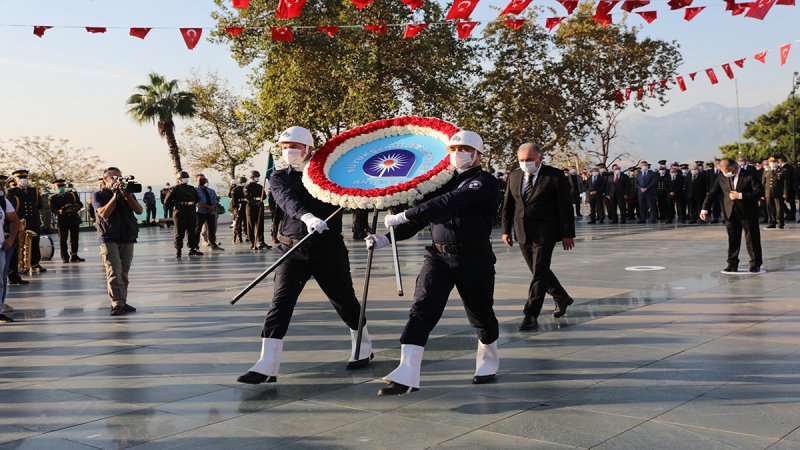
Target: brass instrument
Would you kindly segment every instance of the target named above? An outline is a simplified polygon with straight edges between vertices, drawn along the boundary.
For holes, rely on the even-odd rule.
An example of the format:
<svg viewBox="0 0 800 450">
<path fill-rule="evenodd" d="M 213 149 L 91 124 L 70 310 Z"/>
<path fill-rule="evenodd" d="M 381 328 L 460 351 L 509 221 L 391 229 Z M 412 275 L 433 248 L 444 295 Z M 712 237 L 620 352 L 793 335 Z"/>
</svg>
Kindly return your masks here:
<svg viewBox="0 0 800 450">
<path fill-rule="evenodd" d="M 19 247 L 18 252 L 19 255 L 18 260 L 18 271 L 21 273 L 33 271 L 31 265 L 33 248 L 32 247 L 32 239 L 38 234 L 30 230 L 26 230 L 26 219 L 20 219 L 20 230 L 18 236 L 18 243 Z"/>
</svg>

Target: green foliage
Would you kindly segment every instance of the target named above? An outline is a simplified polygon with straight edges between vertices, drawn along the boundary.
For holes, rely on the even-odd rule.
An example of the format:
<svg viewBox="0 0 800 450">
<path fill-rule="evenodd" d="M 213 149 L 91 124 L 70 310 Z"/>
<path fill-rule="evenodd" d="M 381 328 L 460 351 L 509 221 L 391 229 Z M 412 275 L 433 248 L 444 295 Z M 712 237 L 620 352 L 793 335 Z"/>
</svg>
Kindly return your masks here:
<svg viewBox="0 0 800 450">
<path fill-rule="evenodd" d="M 748 141 L 741 143 L 741 153 L 748 157 L 750 161 L 761 161 L 769 157 L 781 154 L 787 157 L 787 161 L 795 158 L 792 150 L 793 136 L 793 119 L 796 126 L 800 125 L 800 98 L 795 96 L 786 100 L 767 113 L 760 116 L 754 120 L 745 123 L 745 130 L 743 135 Z M 734 143 L 721 146 L 719 151 L 726 157 L 737 157 L 740 151 L 740 144 Z"/>
</svg>

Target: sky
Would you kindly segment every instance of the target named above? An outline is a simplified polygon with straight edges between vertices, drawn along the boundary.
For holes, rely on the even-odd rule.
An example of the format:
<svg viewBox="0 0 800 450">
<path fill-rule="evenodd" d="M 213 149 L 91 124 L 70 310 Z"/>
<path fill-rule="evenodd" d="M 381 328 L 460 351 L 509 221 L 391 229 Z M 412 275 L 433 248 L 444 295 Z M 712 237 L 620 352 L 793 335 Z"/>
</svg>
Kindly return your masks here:
<svg viewBox="0 0 800 450">
<path fill-rule="evenodd" d="M 132 27 L 201 27 L 215 25 L 209 14 L 216 8 L 212 0 L 0 0 L 0 141 L 22 136 L 50 136 L 69 139 L 76 147 L 88 146 L 108 165 L 115 165 L 147 184 L 158 186 L 174 178 L 164 142 L 153 125 L 140 126 L 126 115 L 125 101 L 136 85 L 145 83 L 148 72 L 155 71 L 171 78 L 184 79 L 195 73 L 215 71 L 242 92 L 246 92 L 248 69 L 240 68 L 230 57 L 226 47 L 214 45 L 204 39 L 193 51 L 188 51 L 177 29 L 152 30 L 145 40 L 129 37 L 127 29 L 110 29 L 106 34 L 91 34 L 80 28 L 50 29 L 42 39 L 33 35 L 32 25 Z M 649 26 L 637 16 L 629 17 L 629 23 L 642 24 L 645 35 L 679 42 L 684 61 L 679 73 L 701 72 L 685 93 L 672 89 L 667 106 L 655 106 L 647 113 L 658 116 L 684 110 L 703 102 L 713 102 L 732 107 L 737 104 L 735 84 L 724 75 L 718 65 L 748 56 L 744 69 L 735 68 L 738 85 L 739 104 L 743 107 L 784 101 L 791 87 L 792 73 L 800 70 L 800 43 L 795 43 L 785 66 L 779 67 L 777 47 L 800 38 L 800 9 L 795 6 L 775 6 L 764 21 L 729 16 L 721 0 L 695 0 L 695 6 L 708 6 L 691 23 L 684 22 L 682 11 L 669 11 L 665 0 L 652 0 L 651 5 L 640 10 L 658 10 L 659 18 Z M 508 0 L 482 0 L 471 17 L 476 20 L 492 20 Z M 714 65 L 721 83 L 712 87 L 702 71 Z M 551 7 L 556 10 L 555 16 L 564 14 L 564 9 L 554 0 L 534 0 L 534 4 Z M 756 62 L 751 55 L 768 49 L 767 65 Z M 266 166 L 264 154 L 252 161 L 255 168 Z M 219 182 L 222 177 L 211 175 L 212 182 Z"/>
</svg>

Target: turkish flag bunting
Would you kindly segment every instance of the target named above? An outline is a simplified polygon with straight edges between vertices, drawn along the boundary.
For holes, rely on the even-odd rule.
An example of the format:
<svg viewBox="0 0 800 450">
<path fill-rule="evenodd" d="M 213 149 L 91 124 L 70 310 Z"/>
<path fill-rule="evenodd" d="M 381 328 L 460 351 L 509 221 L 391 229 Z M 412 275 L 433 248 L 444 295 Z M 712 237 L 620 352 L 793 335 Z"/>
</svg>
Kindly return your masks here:
<svg viewBox="0 0 800 450">
<path fill-rule="evenodd" d="M 234 8 L 244 9 L 249 8 L 249 0 L 233 0 L 232 4 Z"/>
<path fill-rule="evenodd" d="M 734 78 L 734 74 L 730 64 L 727 63 L 722 65 L 722 68 L 730 80 Z"/>
<path fill-rule="evenodd" d="M 602 0 L 598 3 L 596 11 L 596 15 L 601 16 L 606 16 L 610 14 L 610 11 L 620 2 L 617 0 Z"/>
<path fill-rule="evenodd" d="M 662 89 L 663 88 L 665 88 L 667 86 L 668 82 L 668 80 L 666 79 L 664 79 L 660 81 Z"/>
<path fill-rule="evenodd" d="M 179 28 L 188 49 L 193 50 L 196 46 L 201 38 L 202 32 L 202 28 Z"/>
<path fill-rule="evenodd" d="M 522 13 L 528 6 L 532 0 L 511 0 L 509 4 L 504 8 L 500 14 L 500 16 L 511 14 L 518 15 Z"/>
<path fill-rule="evenodd" d="M 676 76 L 676 81 L 678 84 L 679 88 L 682 92 L 686 91 L 686 86 L 684 78 L 682 76 L 678 76 L 677 78 Z"/>
<path fill-rule="evenodd" d="M 670 4 L 671 10 L 675 10 L 683 8 L 691 5 L 693 1 L 694 0 L 670 0 L 667 2 L 669 6 Z"/>
<path fill-rule="evenodd" d="M 786 62 L 791 46 L 790 42 L 789 44 L 784 45 L 779 48 L 780 54 L 780 65 L 783 66 Z"/>
<path fill-rule="evenodd" d="M 651 23 L 657 19 L 657 11 L 644 11 L 640 12 L 635 12 L 639 15 L 645 20 L 648 24 Z"/>
<path fill-rule="evenodd" d="M 726 10 L 730 9 L 732 16 L 737 16 L 743 14 L 753 3 L 736 3 L 732 0 L 727 3 Z"/>
<path fill-rule="evenodd" d="M 372 3 L 373 0 L 351 0 L 356 7 L 360 10 L 362 10 L 371 3 Z"/>
<path fill-rule="evenodd" d="M 692 81 L 694 81 L 697 74 L 697 72 L 692 72 L 694 73 L 690 73 L 689 75 Z"/>
<path fill-rule="evenodd" d="M 34 26 L 34 32 L 33 30 L 34 35 L 35 35 L 41 38 L 44 35 L 45 31 L 52 28 L 52 26 Z"/>
<path fill-rule="evenodd" d="M 295 18 L 300 16 L 303 8 L 306 3 L 306 0 L 278 0 L 278 6 L 276 12 L 276 18 L 286 19 Z"/>
<path fill-rule="evenodd" d="M 633 12 L 634 9 L 640 8 L 650 4 L 650 0 L 625 0 L 622 5 L 621 9 L 627 12 Z"/>
<path fill-rule="evenodd" d="M 463 40 L 468 38 L 475 27 L 479 22 L 457 22 L 456 27 L 459 39 Z"/>
<path fill-rule="evenodd" d="M 366 25 L 365 24 L 364 29 L 374 32 L 377 35 L 382 35 L 386 33 L 387 31 L 387 25 L 383 24 L 378 24 L 376 25 Z"/>
<path fill-rule="evenodd" d="M 339 27 L 335 25 L 331 25 L 333 26 L 316 26 L 316 30 L 317 29 L 325 33 L 330 37 L 334 37 L 339 31 Z"/>
<path fill-rule="evenodd" d="M 603 28 L 605 28 L 609 25 L 613 23 L 612 18 L 613 17 L 609 14 L 602 16 L 596 14 L 596 15 L 592 16 L 593 19 L 596 24 L 602 24 Z"/>
<path fill-rule="evenodd" d="M 445 19 L 446 20 L 467 20 L 477 5 L 480 0 L 455 0 Z"/>
<path fill-rule="evenodd" d="M 765 58 L 768 52 L 766 51 L 764 51 L 755 55 L 754 54 L 754 58 L 763 64 L 765 63 Z"/>
<path fill-rule="evenodd" d="M 549 31 L 551 31 L 562 22 L 567 18 L 565 17 L 552 17 L 546 19 L 545 26 L 548 30 Z"/>
<path fill-rule="evenodd" d="M 618 89 L 614 91 L 614 94 L 616 103 L 620 104 L 624 102 L 623 96 L 620 90 Z"/>
<path fill-rule="evenodd" d="M 644 93 L 644 90 L 642 86 L 638 86 L 640 87 L 637 87 L 637 101 L 642 101 Z"/>
<path fill-rule="evenodd" d="M 795 6 L 795 0 L 777 0 L 777 3 L 775 3 L 779 5 L 790 6 Z"/>
<path fill-rule="evenodd" d="M 649 84 L 650 92 L 650 96 L 653 97 L 655 92 L 656 84 L 658 83 L 654 82 L 652 82 Z"/>
<path fill-rule="evenodd" d="M 706 69 L 706 73 L 712 85 L 717 84 L 718 80 L 713 68 L 708 68 L 710 69 Z"/>
<path fill-rule="evenodd" d="M 273 42 L 293 42 L 293 33 L 291 27 L 271 27 L 270 29 Z"/>
<path fill-rule="evenodd" d="M 90 33 L 105 33 L 107 30 L 107 28 L 103 27 L 85 27 L 86 31 Z"/>
<path fill-rule="evenodd" d="M 413 11 L 418 7 L 422 6 L 423 2 L 423 0 L 401 0 L 403 4 L 409 6 L 410 10 Z"/>
<path fill-rule="evenodd" d="M 743 59 L 735 60 L 734 62 L 738 67 L 743 68 L 744 64 L 746 58 L 741 58 Z"/>
<path fill-rule="evenodd" d="M 578 5 L 578 0 L 558 0 L 558 1 L 567 11 L 568 15 L 571 15 Z"/>
<path fill-rule="evenodd" d="M 758 0 L 752 4 L 752 5 L 746 13 L 745 17 L 758 19 L 762 21 L 776 2 L 776 0 Z"/>
<path fill-rule="evenodd" d="M 422 22 L 422 24 L 408 24 L 406 27 L 403 38 L 406 39 L 411 39 L 415 37 L 419 33 L 429 25 Z"/>
<path fill-rule="evenodd" d="M 525 20 L 523 19 L 506 19 L 508 20 L 504 20 L 504 24 L 509 27 L 515 29 L 513 30 L 518 30 L 525 24 Z"/>
<path fill-rule="evenodd" d="M 243 27 L 226 27 L 226 32 L 230 34 L 232 36 L 237 36 L 243 31 Z"/>
<path fill-rule="evenodd" d="M 135 37 L 142 39 L 146 39 L 145 38 L 149 32 L 150 32 L 151 28 L 130 28 L 129 35 Z"/>
<path fill-rule="evenodd" d="M 631 89 L 632 88 L 628 87 L 625 92 L 625 101 L 630 100 L 631 93 Z"/>
<path fill-rule="evenodd" d="M 684 18 L 687 22 L 692 20 L 695 17 L 703 10 L 705 9 L 705 5 L 701 7 L 694 7 L 686 8 L 685 11 Z"/>
</svg>

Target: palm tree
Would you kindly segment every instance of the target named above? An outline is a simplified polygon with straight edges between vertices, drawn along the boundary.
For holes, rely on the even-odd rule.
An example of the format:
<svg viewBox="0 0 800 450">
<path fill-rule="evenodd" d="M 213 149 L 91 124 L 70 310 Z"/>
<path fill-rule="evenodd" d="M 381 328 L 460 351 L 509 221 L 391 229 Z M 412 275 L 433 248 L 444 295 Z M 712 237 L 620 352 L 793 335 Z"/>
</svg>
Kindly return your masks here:
<svg viewBox="0 0 800 450">
<path fill-rule="evenodd" d="M 154 73 L 149 74 L 150 84 L 136 86 L 136 93 L 129 97 L 127 103 L 130 107 L 127 112 L 139 123 L 151 122 L 157 124 L 159 135 L 167 140 L 169 151 L 176 173 L 181 172 L 182 168 L 178 144 L 174 133 L 175 125 L 172 117 L 192 117 L 196 114 L 195 101 L 195 94 L 178 90 L 178 80 L 166 80 L 164 76 Z"/>
</svg>

